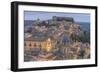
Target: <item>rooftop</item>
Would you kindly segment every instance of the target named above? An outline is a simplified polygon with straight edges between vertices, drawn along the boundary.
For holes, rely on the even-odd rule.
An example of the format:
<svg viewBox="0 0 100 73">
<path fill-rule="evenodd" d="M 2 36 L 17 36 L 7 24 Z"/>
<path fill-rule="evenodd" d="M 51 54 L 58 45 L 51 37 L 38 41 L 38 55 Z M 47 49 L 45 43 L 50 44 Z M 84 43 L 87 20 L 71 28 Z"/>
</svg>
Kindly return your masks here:
<svg viewBox="0 0 100 73">
<path fill-rule="evenodd" d="M 36 41 L 42 41 L 46 40 L 51 37 L 52 37 L 52 35 L 51 31 L 47 31 L 46 33 L 42 33 L 40 32 L 34 33 L 33 31 L 32 36 L 32 37 L 27 38 L 24 40 L 33 41 L 31 40 Z"/>
</svg>

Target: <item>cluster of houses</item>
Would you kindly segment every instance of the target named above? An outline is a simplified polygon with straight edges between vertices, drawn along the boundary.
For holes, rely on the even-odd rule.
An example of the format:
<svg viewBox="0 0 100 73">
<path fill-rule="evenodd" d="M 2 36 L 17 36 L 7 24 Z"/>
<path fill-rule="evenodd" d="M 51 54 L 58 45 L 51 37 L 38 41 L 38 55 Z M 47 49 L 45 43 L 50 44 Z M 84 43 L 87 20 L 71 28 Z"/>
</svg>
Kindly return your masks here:
<svg viewBox="0 0 100 73">
<path fill-rule="evenodd" d="M 69 45 L 67 44 L 73 45 L 71 44 L 70 44 L 72 40 L 70 38 L 71 35 L 75 33 L 78 33 L 79 29 L 80 31 L 80 26 L 74 22 L 74 19 L 70 17 L 63 17 L 53 16 L 52 19 L 47 20 L 43 21 L 42 21 L 39 19 L 35 20 L 33 24 L 32 22 L 31 31 L 29 32 L 25 31 L 24 40 L 25 56 L 26 59 L 30 57 L 27 57 L 30 55 L 30 56 L 34 56 L 32 55 L 31 55 L 31 50 L 32 52 L 32 54 L 37 53 L 38 54 L 42 51 L 46 51 L 41 53 L 43 54 L 40 54 L 40 56 L 43 55 L 42 57 L 44 58 L 39 58 L 39 60 L 46 58 L 48 61 L 48 56 L 50 61 L 50 59 L 54 59 L 56 58 L 53 53 L 55 49 L 56 50 L 60 48 L 64 48 L 65 46 L 65 49 L 68 48 Z M 80 45 L 78 50 L 77 48 L 77 51 L 79 51 L 80 47 Z M 27 51 L 28 52 L 30 52 L 30 54 L 29 53 L 27 55 Z M 65 52 L 65 50 L 63 50 L 64 54 Z M 60 53 L 61 51 L 57 52 Z M 31 28 L 27 29 L 30 30 L 30 29 Z M 37 56 L 37 55 L 35 56 L 36 58 Z"/>
<path fill-rule="evenodd" d="M 60 36 L 61 34 L 61 30 L 60 32 L 61 29 L 58 30 L 58 29 L 53 26 L 55 26 L 57 27 L 58 25 L 59 28 L 63 28 L 61 25 L 63 21 L 65 21 L 69 23 L 73 23 L 74 22 L 73 18 L 67 17 L 62 17 L 52 16 L 54 17 L 50 20 L 42 21 L 41 22 L 38 18 L 33 24 L 32 32 L 30 33 L 25 33 L 25 48 L 35 48 L 40 47 L 44 49 L 48 49 L 46 50 L 50 51 L 48 50 L 53 48 L 52 43 L 53 45 L 55 44 L 51 42 L 55 42 L 54 41 L 53 37 L 56 38 L 58 37 L 56 35 Z M 47 28 L 51 28 L 51 30 L 46 28 L 46 26 L 51 26 Z M 54 27 L 54 28 L 56 30 L 53 30 L 53 28 Z M 38 32 L 39 30 L 42 32 Z M 36 31 L 35 29 L 37 29 L 37 32 Z M 45 32 L 47 33 L 44 33 Z"/>
</svg>

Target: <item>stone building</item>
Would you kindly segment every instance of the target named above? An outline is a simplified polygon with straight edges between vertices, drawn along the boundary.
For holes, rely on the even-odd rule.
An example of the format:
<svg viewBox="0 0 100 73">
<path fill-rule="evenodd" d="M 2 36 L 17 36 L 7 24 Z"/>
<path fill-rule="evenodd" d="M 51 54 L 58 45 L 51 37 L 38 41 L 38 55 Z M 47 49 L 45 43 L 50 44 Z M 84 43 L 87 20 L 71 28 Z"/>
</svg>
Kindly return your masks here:
<svg viewBox="0 0 100 73">
<path fill-rule="evenodd" d="M 53 49 L 52 48 L 56 47 L 55 46 L 54 40 L 50 37 L 52 36 L 48 35 L 48 33 L 44 34 L 39 33 L 35 33 L 35 35 L 34 33 L 31 37 L 25 38 L 24 42 L 25 40 L 24 45 L 24 46 L 26 50 L 40 48 L 42 50 L 44 50 L 48 52 L 49 52 Z"/>
</svg>

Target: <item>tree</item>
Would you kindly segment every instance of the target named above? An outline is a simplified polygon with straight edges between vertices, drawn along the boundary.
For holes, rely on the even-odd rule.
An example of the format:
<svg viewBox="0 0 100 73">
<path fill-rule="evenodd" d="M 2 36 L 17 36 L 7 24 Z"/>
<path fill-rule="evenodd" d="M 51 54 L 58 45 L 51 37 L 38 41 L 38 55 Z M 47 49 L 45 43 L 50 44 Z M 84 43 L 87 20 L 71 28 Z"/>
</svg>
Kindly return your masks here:
<svg viewBox="0 0 100 73">
<path fill-rule="evenodd" d="M 84 43 L 88 42 L 89 44 L 90 42 L 90 32 L 88 31 L 83 31 L 83 32 L 78 34 L 78 35 L 74 33 L 75 34 L 73 34 L 69 37 L 73 40 L 71 41 L 78 41 Z"/>
<path fill-rule="evenodd" d="M 87 31 L 83 31 L 83 33 L 78 36 L 79 40 L 84 43 L 88 42 L 89 44 L 90 42 L 90 33 Z"/>
</svg>

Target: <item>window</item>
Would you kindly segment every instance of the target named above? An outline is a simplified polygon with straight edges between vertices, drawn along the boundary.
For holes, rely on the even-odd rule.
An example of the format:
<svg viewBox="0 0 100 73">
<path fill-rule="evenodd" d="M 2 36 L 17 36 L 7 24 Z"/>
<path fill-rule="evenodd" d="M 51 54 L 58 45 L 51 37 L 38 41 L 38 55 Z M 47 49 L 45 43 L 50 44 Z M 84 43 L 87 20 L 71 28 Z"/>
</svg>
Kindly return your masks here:
<svg viewBox="0 0 100 73">
<path fill-rule="evenodd" d="M 31 43 L 29 45 L 31 48 Z"/>
<path fill-rule="evenodd" d="M 41 44 L 39 46 L 41 49 Z"/>
<path fill-rule="evenodd" d="M 36 44 L 36 43 L 34 43 L 34 47 L 38 46 Z"/>
<path fill-rule="evenodd" d="M 24 46 L 26 46 L 26 42 L 25 41 Z"/>
</svg>

